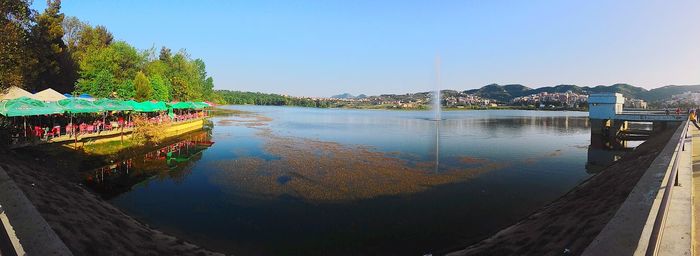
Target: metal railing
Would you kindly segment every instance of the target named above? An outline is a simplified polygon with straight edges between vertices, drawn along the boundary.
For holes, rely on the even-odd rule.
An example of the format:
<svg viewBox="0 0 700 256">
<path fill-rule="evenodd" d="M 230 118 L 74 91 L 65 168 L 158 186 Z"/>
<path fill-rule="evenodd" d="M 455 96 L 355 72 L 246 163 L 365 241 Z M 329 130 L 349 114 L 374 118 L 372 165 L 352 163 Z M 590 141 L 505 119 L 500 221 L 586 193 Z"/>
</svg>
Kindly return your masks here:
<svg viewBox="0 0 700 256">
<path fill-rule="evenodd" d="M 683 129 L 675 150 L 675 154 L 672 165 L 671 172 L 664 188 L 664 194 L 656 216 L 645 255 L 650 256 L 656 255 L 658 251 L 660 239 L 670 204 L 671 195 L 674 187 L 679 186 L 678 175 L 679 162 L 681 151 L 685 151 L 685 142 L 689 125 L 687 120 L 681 123 Z"/>
</svg>

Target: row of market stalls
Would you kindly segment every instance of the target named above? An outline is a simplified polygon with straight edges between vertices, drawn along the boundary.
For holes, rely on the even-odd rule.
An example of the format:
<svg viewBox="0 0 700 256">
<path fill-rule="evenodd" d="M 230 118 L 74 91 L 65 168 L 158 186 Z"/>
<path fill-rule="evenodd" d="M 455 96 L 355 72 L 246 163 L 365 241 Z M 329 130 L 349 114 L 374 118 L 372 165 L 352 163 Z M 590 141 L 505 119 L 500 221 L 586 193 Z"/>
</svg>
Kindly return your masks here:
<svg viewBox="0 0 700 256">
<path fill-rule="evenodd" d="M 87 134 L 99 134 L 116 130 L 124 131 L 134 126 L 130 116 L 135 113 L 147 116 L 149 121 L 158 123 L 167 122 L 180 122 L 207 116 L 206 108 L 210 107 L 211 103 L 201 102 L 175 102 L 149 101 L 139 102 L 132 100 L 104 99 L 87 99 L 83 97 L 67 97 L 58 93 L 36 93 L 32 98 L 21 92 L 9 90 L 0 101 L 0 116 L 4 117 L 4 129 L 9 130 L 12 144 L 21 143 L 33 140 L 41 140 L 48 141 L 64 136 L 75 139 L 79 136 Z M 43 97 L 50 100 L 40 100 L 36 97 Z"/>
</svg>

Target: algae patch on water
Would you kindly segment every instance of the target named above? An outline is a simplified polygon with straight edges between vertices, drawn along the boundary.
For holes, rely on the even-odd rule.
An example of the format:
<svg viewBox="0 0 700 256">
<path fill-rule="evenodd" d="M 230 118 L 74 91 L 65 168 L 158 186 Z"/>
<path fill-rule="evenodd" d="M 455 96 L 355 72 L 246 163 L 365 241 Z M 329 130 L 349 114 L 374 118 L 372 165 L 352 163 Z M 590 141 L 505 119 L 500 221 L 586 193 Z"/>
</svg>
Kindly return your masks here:
<svg viewBox="0 0 700 256">
<path fill-rule="evenodd" d="M 304 138 L 280 136 L 273 133 L 271 129 L 263 126 L 269 119 L 259 117 L 248 117 L 244 119 L 226 120 L 226 125 L 239 125 L 258 130 L 257 134 L 263 141 L 263 148 L 266 153 L 276 157 L 272 159 L 249 156 L 212 162 L 212 167 L 221 170 L 210 179 L 215 183 L 222 184 L 227 191 L 246 197 L 263 198 L 291 197 L 309 201 L 336 201 L 355 200 L 386 196 L 407 194 L 421 192 L 435 186 L 465 181 L 482 173 L 505 167 L 505 164 L 493 162 L 486 159 L 463 156 L 457 165 L 446 166 L 436 173 L 434 161 L 411 161 L 405 158 L 401 158 L 394 152 L 379 152 L 365 146 L 350 145 Z"/>
</svg>

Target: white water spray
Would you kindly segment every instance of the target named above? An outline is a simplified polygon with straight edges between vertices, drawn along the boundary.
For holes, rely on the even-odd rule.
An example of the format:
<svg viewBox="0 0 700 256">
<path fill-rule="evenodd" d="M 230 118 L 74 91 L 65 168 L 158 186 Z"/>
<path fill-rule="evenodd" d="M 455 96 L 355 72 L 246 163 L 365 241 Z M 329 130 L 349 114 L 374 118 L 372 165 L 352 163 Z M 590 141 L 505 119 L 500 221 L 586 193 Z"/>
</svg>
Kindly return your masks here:
<svg viewBox="0 0 700 256">
<path fill-rule="evenodd" d="M 433 110 L 435 115 L 434 118 L 437 122 L 441 120 L 441 99 L 440 78 L 440 59 L 439 54 L 436 58 L 435 62 L 436 68 L 435 70 L 436 74 L 435 86 L 435 90 L 433 94 Z"/>
<path fill-rule="evenodd" d="M 433 94 L 433 110 L 435 114 L 434 118 L 435 122 L 436 131 L 435 154 L 435 173 L 439 173 L 439 161 L 440 155 L 439 157 L 440 145 L 440 133 L 441 111 L 441 101 L 440 78 L 440 58 L 438 54 L 436 57 L 436 70 L 435 68 L 436 75 L 435 86 L 436 90 Z"/>
</svg>

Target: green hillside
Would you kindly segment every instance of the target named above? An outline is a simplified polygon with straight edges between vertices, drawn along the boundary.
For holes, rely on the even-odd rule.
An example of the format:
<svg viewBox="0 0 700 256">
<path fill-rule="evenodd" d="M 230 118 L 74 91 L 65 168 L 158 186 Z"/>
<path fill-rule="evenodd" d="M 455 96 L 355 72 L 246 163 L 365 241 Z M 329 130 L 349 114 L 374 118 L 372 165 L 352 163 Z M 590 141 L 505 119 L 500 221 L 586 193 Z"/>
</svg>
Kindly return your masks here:
<svg viewBox="0 0 700 256">
<path fill-rule="evenodd" d="M 670 85 L 650 90 L 627 84 L 620 83 L 608 86 L 604 85 L 599 85 L 594 87 L 571 85 L 562 85 L 542 87 L 536 89 L 532 89 L 519 84 L 512 84 L 506 85 L 490 84 L 478 89 L 465 90 L 463 93 L 474 94 L 483 98 L 493 99 L 502 102 L 508 102 L 517 97 L 545 92 L 550 93 L 563 93 L 569 91 L 580 94 L 605 93 L 614 92 L 621 93 L 627 98 L 643 99 L 649 102 L 656 102 L 670 99 L 672 95 L 678 94 L 690 91 L 700 91 L 700 85 L 688 85 L 682 86 L 674 85 Z"/>
<path fill-rule="evenodd" d="M 662 100 L 671 98 L 672 95 L 680 94 L 686 92 L 695 92 L 700 91 L 700 85 L 686 85 L 684 86 L 672 85 L 662 87 L 653 89 L 643 94 L 641 98 L 647 101 L 652 102 L 660 101 Z"/>
</svg>

